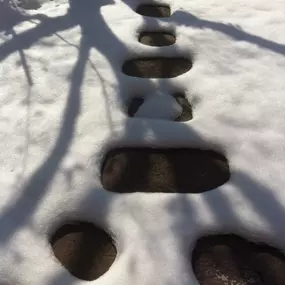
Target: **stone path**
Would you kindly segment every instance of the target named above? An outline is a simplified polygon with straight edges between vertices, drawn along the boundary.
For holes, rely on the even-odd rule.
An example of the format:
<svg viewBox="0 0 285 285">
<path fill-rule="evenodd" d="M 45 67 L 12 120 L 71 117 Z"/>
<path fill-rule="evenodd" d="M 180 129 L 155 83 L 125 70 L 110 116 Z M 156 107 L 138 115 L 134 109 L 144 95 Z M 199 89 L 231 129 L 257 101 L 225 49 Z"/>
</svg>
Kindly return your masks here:
<svg viewBox="0 0 285 285">
<path fill-rule="evenodd" d="M 102 184 L 106 190 L 119 193 L 142 192 L 191 193 L 200 193 L 212 190 L 228 181 L 230 177 L 230 169 L 227 159 L 219 153 L 194 149 L 161 149 L 139 148 L 124 148 L 112 150 L 106 157 L 102 170 Z M 257 245 L 246 241 L 234 235 L 204 236 L 198 241 L 192 255 L 189 252 L 189 267 L 192 265 L 197 278 L 201 285 L 285 285 L 285 257 L 277 250 L 266 245 Z M 109 269 L 116 257 L 116 249 L 110 236 L 101 229 L 89 223 L 78 221 L 72 221 L 57 230 L 50 240 L 55 256 L 72 275 L 84 280 L 93 280 L 99 277 Z M 191 59 L 178 57 L 164 58 L 159 56 L 154 58 L 137 58 L 126 61 L 122 67 L 122 72 L 130 76 L 144 78 L 169 78 L 178 76 L 190 70 L 192 66 Z M 137 40 L 142 44 L 161 47 L 174 44 L 176 40 L 175 35 L 168 31 L 142 31 Z M 171 7 L 164 5 L 147 4 L 139 6 L 135 12 L 148 17 L 171 17 Z M 192 119 L 194 114 L 191 105 L 184 94 L 179 92 L 171 95 L 182 108 L 182 114 L 176 118 L 177 124 Z M 146 101 L 142 96 L 131 100 L 128 107 L 128 115 L 133 118 Z"/>
</svg>

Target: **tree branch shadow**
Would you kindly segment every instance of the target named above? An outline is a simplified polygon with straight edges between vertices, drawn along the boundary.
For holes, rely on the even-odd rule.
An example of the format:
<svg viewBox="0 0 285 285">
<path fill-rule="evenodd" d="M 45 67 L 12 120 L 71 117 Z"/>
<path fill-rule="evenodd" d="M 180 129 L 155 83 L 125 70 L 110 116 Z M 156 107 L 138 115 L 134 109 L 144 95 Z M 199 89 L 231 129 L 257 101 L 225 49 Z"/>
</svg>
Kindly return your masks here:
<svg viewBox="0 0 285 285">
<path fill-rule="evenodd" d="M 63 118 L 62 125 L 54 147 L 46 160 L 34 173 L 21 190 L 21 195 L 1 214 L 0 223 L 7 226 L 2 229 L 0 236 L 1 243 L 5 243 L 14 232 L 25 222 L 26 222 L 33 213 L 36 208 L 38 203 L 42 200 L 48 190 L 48 186 L 54 177 L 59 166 L 62 160 L 65 156 L 68 150 L 73 138 L 76 122 L 80 112 L 81 100 L 81 88 L 85 66 L 89 55 L 89 48 L 84 39 L 82 39 L 80 45 L 78 59 L 71 76 L 71 83 Z M 21 211 L 15 211 L 15 209 L 19 209 L 20 207 Z"/>
<path fill-rule="evenodd" d="M 175 23 L 179 25 L 184 26 L 200 29 L 209 29 L 215 31 L 220 32 L 228 36 L 237 41 L 244 41 L 255 45 L 261 48 L 283 55 L 285 55 L 285 45 L 274 42 L 266 39 L 259 36 L 254 35 L 244 31 L 240 28 L 231 24 L 225 24 L 221 22 L 217 22 L 206 20 L 199 18 L 192 14 L 188 12 L 179 10 L 173 14 L 173 18 Z"/>
<path fill-rule="evenodd" d="M 29 47 L 41 38 L 75 26 L 81 26 L 82 36 L 78 51 L 78 58 L 72 72 L 68 96 L 60 130 L 54 146 L 48 157 L 29 179 L 24 186 L 20 195 L 2 214 L 0 222 L 3 226 L 0 235 L 0 242 L 5 243 L 22 224 L 27 221 L 47 192 L 50 184 L 54 177 L 73 140 L 77 120 L 80 113 L 81 103 L 81 87 L 83 82 L 84 72 L 92 47 L 104 54 L 114 70 L 116 77 L 120 79 L 120 74 L 113 65 L 105 49 L 105 42 L 93 41 L 90 36 L 90 25 L 99 29 L 101 34 L 108 35 L 112 40 L 112 44 L 118 45 L 120 49 L 127 49 L 124 45 L 108 27 L 103 18 L 97 11 L 96 18 L 93 13 L 95 9 L 99 9 L 103 2 L 87 1 L 79 4 L 78 0 L 71 0 L 68 14 L 54 18 L 40 17 L 41 22 L 34 28 L 12 38 L 0 46 L 0 61 L 2 61 L 15 51 L 19 51 L 21 59 L 29 85 L 33 83 L 23 50 Z M 284 207 L 272 195 L 270 190 L 245 174 L 240 173 L 242 183 L 237 185 L 259 215 L 273 225 L 273 229 L 277 231 L 276 219 L 280 216 L 284 216 Z M 201 29 L 207 28 L 219 31 L 230 36 L 236 40 L 244 40 L 283 55 L 285 51 L 285 45 L 275 43 L 254 35 L 249 34 L 229 25 L 199 19 L 188 12 L 177 11 L 174 17 L 179 25 L 187 25 Z M 215 202 L 211 197 L 207 202 L 213 213 L 218 219 L 222 219 L 225 211 L 239 224 L 239 219 L 230 207 L 226 198 Z M 141 123 L 141 139 L 150 130 L 156 135 L 162 132 L 158 125 L 154 127 L 146 123 Z M 52 284 L 71 284 L 72 280 L 66 281 L 66 271 L 52 279 Z M 178 228 L 182 226 L 181 221 L 185 222 L 177 212 L 172 212 L 177 219 L 173 225 L 173 234 L 177 234 Z M 273 213 L 265 216 L 259 207 L 269 202 L 275 209 Z M 129 119 L 126 124 L 124 139 L 131 136 L 134 126 Z M 258 198 L 250 194 L 254 192 L 245 190 L 254 186 L 261 191 Z M 189 137 L 195 135 L 200 136 L 187 127 L 179 126 L 180 132 L 190 132 Z M 185 196 L 181 195 L 174 203 L 181 204 L 182 212 L 185 207 Z M 121 101 L 123 97 L 121 88 L 118 92 Z M 177 209 L 177 206 L 170 205 L 169 210 Z M 95 67 L 98 78 L 102 79 L 99 73 Z M 145 79 L 147 83 L 151 84 L 149 80 Z M 193 209 L 193 218 L 196 214 Z M 82 12 L 84 17 L 79 17 Z M 20 207 L 23 211 L 17 211 Z M 122 83 L 119 81 L 119 88 Z M 205 195 L 206 199 L 210 195 Z M 108 102 L 105 107 L 108 108 Z"/>
</svg>

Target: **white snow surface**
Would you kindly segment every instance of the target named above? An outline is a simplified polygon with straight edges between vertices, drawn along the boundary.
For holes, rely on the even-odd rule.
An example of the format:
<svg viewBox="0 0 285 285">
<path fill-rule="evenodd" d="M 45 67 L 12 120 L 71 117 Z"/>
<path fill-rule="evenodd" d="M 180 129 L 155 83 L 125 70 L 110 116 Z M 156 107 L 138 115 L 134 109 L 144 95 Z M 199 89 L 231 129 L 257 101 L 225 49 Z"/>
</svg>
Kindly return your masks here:
<svg viewBox="0 0 285 285">
<path fill-rule="evenodd" d="M 169 94 L 157 91 L 147 97 L 143 103 L 133 117 L 147 118 L 173 120 L 180 116 L 182 112 L 182 108 L 177 102 L 174 97 Z"/>
<path fill-rule="evenodd" d="M 285 111 L 285 6 L 283 0 L 231 0 L 207 0 L 203 1 L 165 0 L 172 8 L 172 17 L 165 19 L 156 19 L 137 15 L 133 9 L 143 0 L 72 0 L 47 2 L 38 10 L 19 15 L 17 11 L 0 15 L 0 193 L 0 283 L 28 285 L 87 284 L 76 278 L 63 268 L 54 256 L 49 243 L 50 234 L 67 220 L 79 219 L 93 222 L 109 231 L 115 239 L 118 251 L 117 259 L 108 272 L 100 278 L 88 284 L 109 285 L 145 284 L 150 285 L 198 285 L 188 258 L 198 238 L 211 233 L 234 233 L 251 240 L 265 242 L 285 251 Z M 231 170 L 231 180 L 218 188 L 203 194 L 148 194 L 138 193 L 122 195 L 104 191 L 100 181 L 100 170 L 104 156 L 109 150 L 120 146 L 189 147 L 217 150 L 228 158 Z M 126 103 L 134 96 L 158 91 L 170 94 L 184 90 L 194 110 L 194 119 L 185 123 L 157 120 L 130 118 L 125 113 Z M 143 79 L 126 76 L 121 71 L 123 61 L 140 56 L 157 56 L 182 56 L 192 58 L 194 67 L 188 72 L 173 79 Z M 175 33 L 177 37 L 175 45 L 161 48 L 142 45 L 138 41 L 138 32 L 144 30 L 164 29 Z"/>
</svg>

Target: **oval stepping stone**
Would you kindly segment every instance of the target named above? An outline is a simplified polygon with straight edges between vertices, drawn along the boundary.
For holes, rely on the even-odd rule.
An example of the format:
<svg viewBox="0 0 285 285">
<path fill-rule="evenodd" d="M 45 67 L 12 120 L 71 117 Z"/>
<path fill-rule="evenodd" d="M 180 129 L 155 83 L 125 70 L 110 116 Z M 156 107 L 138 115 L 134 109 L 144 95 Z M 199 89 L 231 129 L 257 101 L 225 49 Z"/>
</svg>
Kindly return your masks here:
<svg viewBox="0 0 285 285">
<path fill-rule="evenodd" d="M 254 285 L 279 285 L 284 284 L 284 273 L 285 259 L 280 253 L 276 254 L 277 250 L 268 247 L 265 254 L 261 249 L 259 245 L 254 244 L 234 235 L 219 235 L 215 236 L 202 237 L 197 243 L 192 256 L 192 264 L 195 275 L 201 285 L 226 285 L 231 284 Z"/>
<path fill-rule="evenodd" d="M 41 6 L 41 1 L 33 0 L 31 1 L 19 0 L 17 1 L 16 1 L 18 6 L 24 9 L 29 10 L 35 10 L 40 8 Z"/>
<path fill-rule="evenodd" d="M 204 151 L 196 149 L 162 149 L 140 148 L 121 148 L 109 152 L 106 157 L 103 165 L 101 179 L 104 188 L 107 190 L 120 193 L 143 192 L 186 193 L 200 193 L 208 191 L 217 187 L 223 184 L 229 180 L 230 176 L 228 161 L 224 156 L 212 151 Z"/>
<path fill-rule="evenodd" d="M 64 225 L 57 230 L 52 237 L 50 242 L 54 253 L 59 262 L 72 274 L 78 278 L 89 281 L 97 279 L 106 272 L 107 272 L 114 261 L 116 256 L 116 250 L 109 235 L 103 230 L 90 223 L 80 222 L 73 222 Z"/>
<path fill-rule="evenodd" d="M 141 58 L 139 59 L 134 59 L 126 61 L 123 65 L 122 70 L 124 74 L 135 77 L 144 78 L 171 78 L 176 77 L 183 74 L 191 69 L 193 63 L 189 59 L 183 58 Z"/>
<path fill-rule="evenodd" d="M 151 46 L 168 46 L 173 44 L 176 42 L 176 38 L 173 34 L 165 32 L 142 32 L 139 37 L 139 42 L 146 45 Z"/>
<path fill-rule="evenodd" d="M 144 16 L 154 17 L 161 18 L 166 17 L 170 17 L 171 13 L 171 11 L 170 7 L 166 5 L 156 4 L 140 4 L 136 10 L 137 13 Z"/>
</svg>

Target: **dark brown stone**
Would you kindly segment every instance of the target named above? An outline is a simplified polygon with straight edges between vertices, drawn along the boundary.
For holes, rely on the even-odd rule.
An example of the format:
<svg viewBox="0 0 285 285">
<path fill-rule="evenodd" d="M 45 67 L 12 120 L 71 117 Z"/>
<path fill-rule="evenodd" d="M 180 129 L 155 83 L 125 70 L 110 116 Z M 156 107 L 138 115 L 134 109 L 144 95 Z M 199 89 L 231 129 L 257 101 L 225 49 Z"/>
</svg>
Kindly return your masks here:
<svg viewBox="0 0 285 285">
<path fill-rule="evenodd" d="M 177 102 L 182 108 L 182 112 L 181 114 L 175 121 L 181 122 L 184 121 L 188 121 L 192 119 L 192 117 L 193 119 L 192 108 L 186 97 L 183 93 L 177 93 L 173 95 Z M 144 103 L 144 99 L 140 97 L 138 98 L 133 98 L 130 102 L 129 106 L 128 107 L 128 115 L 131 117 L 133 117 L 136 113 L 141 105 Z"/>
<path fill-rule="evenodd" d="M 213 236 L 201 238 L 198 242 L 193 253 L 192 262 L 193 260 L 193 267 L 196 277 L 200 283 L 200 285 L 226 285 L 231 284 L 254 285 L 264 285 L 260 275 L 255 272 L 252 268 L 247 257 L 250 247 L 247 242 L 240 238 L 235 236 Z"/>
<path fill-rule="evenodd" d="M 189 102 L 186 97 L 183 93 L 175 93 L 174 96 L 177 102 L 182 108 L 182 114 L 175 120 L 181 122 L 185 121 L 189 121 L 189 120 L 193 119 L 193 115 L 192 108 Z"/>
<path fill-rule="evenodd" d="M 205 151 L 194 149 L 162 149 L 140 148 L 121 148 L 109 152 L 105 159 L 102 171 L 101 180 L 105 189 L 110 191 L 122 193 L 139 192 L 192 193 L 199 193 L 208 191 L 217 187 L 228 181 L 230 176 L 229 167 L 227 160 L 224 156 L 212 151 Z"/>
<path fill-rule="evenodd" d="M 154 4 L 140 4 L 136 10 L 137 13 L 144 16 L 154 17 L 161 18 L 166 17 L 170 17 L 171 13 L 171 11 L 170 7 L 166 5 Z"/>
<path fill-rule="evenodd" d="M 176 42 L 176 38 L 173 34 L 165 32 L 142 32 L 139 37 L 139 42 L 146 45 L 153 46 L 168 46 L 173 44 Z"/>
<path fill-rule="evenodd" d="M 199 239 L 193 252 L 192 257 L 192 264 L 195 275 L 201 285 L 227 285 L 231 284 L 254 285 L 285 285 L 285 260 L 284 255 L 274 248 L 267 246 L 254 244 L 234 235 L 217 235 L 215 236 L 210 236 Z"/>
<path fill-rule="evenodd" d="M 56 257 L 63 266 L 72 274 L 78 278 L 89 281 L 97 279 L 106 272 L 107 272 L 114 261 L 116 256 L 116 250 L 109 235 L 103 230 L 90 223 L 80 222 L 75 222 L 73 223 L 66 224 L 58 229 L 51 238 L 51 242 L 52 248 Z"/>
<path fill-rule="evenodd" d="M 188 59 L 184 58 L 169 58 L 163 57 L 161 58 L 141 58 L 129 60 L 124 63 L 122 69 L 123 73 L 130 76 L 144 78 L 171 78 L 176 77 L 185 73 L 190 70 L 192 66 L 192 62 Z"/>
<path fill-rule="evenodd" d="M 266 285 L 285 285 L 285 258 L 283 254 L 275 248 L 268 246 L 254 246 L 254 252 L 251 257 L 251 260 L 254 265 L 256 270 L 262 277 Z"/>
</svg>

